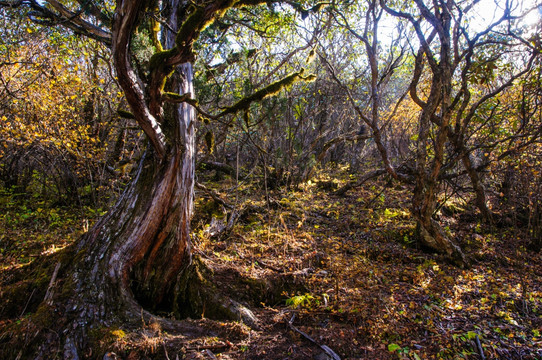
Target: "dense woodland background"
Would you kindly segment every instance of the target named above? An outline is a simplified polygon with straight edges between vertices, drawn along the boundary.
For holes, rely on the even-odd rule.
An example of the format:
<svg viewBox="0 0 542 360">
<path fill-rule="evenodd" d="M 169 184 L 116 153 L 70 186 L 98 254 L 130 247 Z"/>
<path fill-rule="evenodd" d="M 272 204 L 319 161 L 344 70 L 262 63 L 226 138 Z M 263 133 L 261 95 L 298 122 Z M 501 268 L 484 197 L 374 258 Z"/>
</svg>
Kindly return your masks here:
<svg viewBox="0 0 542 360">
<path fill-rule="evenodd" d="M 125 92 L 109 37 L 88 31 L 87 24 L 99 26 L 115 21 L 115 3 L 86 1 L 0 1 L 0 357 L 4 358 L 189 359 L 395 359 L 539 359 L 542 355 L 542 68 L 540 3 L 530 2 L 416 1 L 401 3 L 369 1 L 334 2 L 231 2 L 208 23 L 199 25 L 191 48 L 195 94 L 162 92 L 164 108 L 154 114 L 168 114 L 168 105 L 195 108 L 194 209 L 190 222 L 190 252 L 198 270 L 186 280 L 220 292 L 220 298 L 235 303 L 236 311 L 217 310 L 206 302 L 211 293 L 188 289 L 183 302 L 166 301 L 169 289 L 155 303 L 155 292 L 137 284 L 140 274 L 137 266 L 131 287 L 137 301 L 150 313 L 129 323 L 117 317 L 86 327 L 79 339 L 68 335 L 75 323 L 59 304 L 69 298 L 68 275 L 70 265 L 84 262 L 76 240 L 129 193 L 149 158 L 161 160 L 159 148 L 150 140 Z M 128 44 L 129 61 L 141 84 L 152 84 L 165 40 L 162 34 L 169 25 L 163 2 L 150 2 L 139 13 Z M 184 26 L 193 14 L 212 5 L 198 1 L 185 4 Z M 153 104 L 152 86 L 146 85 L 145 99 Z M 159 319 L 182 319 L 164 325 Z"/>
</svg>

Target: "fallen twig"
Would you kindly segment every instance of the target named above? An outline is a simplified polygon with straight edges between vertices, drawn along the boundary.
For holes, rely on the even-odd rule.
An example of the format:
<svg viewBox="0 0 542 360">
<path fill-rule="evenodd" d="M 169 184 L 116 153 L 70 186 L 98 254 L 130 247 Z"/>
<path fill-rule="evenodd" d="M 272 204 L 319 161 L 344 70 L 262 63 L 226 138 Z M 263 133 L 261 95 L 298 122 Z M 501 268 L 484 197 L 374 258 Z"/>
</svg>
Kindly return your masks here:
<svg viewBox="0 0 542 360">
<path fill-rule="evenodd" d="M 225 342 L 227 343 L 222 343 L 211 345 L 204 345 L 192 347 L 188 347 L 184 350 L 189 351 L 195 351 L 208 350 L 213 351 L 219 353 L 231 348 L 232 344 L 229 342 Z"/>
<path fill-rule="evenodd" d="M 170 358 L 169 358 L 166 346 L 165 341 L 162 341 L 162 343 L 165 354 L 167 360 L 170 360 Z"/>
<path fill-rule="evenodd" d="M 311 342 L 316 345 L 324 351 L 327 355 L 331 357 L 332 360 L 341 360 L 341 358 L 331 349 L 327 346 L 325 345 L 321 345 L 314 340 L 311 336 L 293 326 L 293 322 L 295 318 L 295 312 L 292 317 L 288 322 L 288 326 L 294 331 L 298 333 Z"/>
<path fill-rule="evenodd" d="M 284 273 L 284 270 L 273 266 L 269 264 L 260 259 L 256 259 L 258 260 L 254 260 L 257 264 L 261 266 L 269 269 L 279 273 Z"/>
<path fill-rule="evenodd" d="M 208 349 L 205 350 L 205 351 L 210 358 L 214 360 L 215 359 L 217 359 L 217 357 Z"/>
<path fill-rule="evenodd" d="M 32 293 L 30 295 L 24 308 L 19 317 L 22 317 L 24 314 L 29 304 L 31 299 L 34 294 L 36 289 L 33 289 Z"/>
<path fill-rule="evenodd" d="M 230 204 L 223 199 L 221 197 L 219 193 L 214 190 L 209 188 L 202 184 L 198 182 L 195 183 L 196 188 L 197 188 L 204 191 L 210 195 L 213 199 L 216 202 L 228 209 L 233 209 L 234 206 Z"/>
<path fill-rule="evenodd" d="M 56 265 L 49 284 L 45 295 L 44 300 L 48 305 L 51 305 L 51 303 L 53 295 L 53 291 L 52 289 L 57 277 L 61 264 L 59 261 Z"/>
<path fill-rule="evenodd" d="M 480 356 L 482 360 L 485 360 L 485 357 L 478 334 L 476 334 L 475 339 L 477 349 Z"/>
<path fill-rule="evenodd" d="M 356 182 L 352 182 L 348 183 L 336 191 L 335 190 L 335 194 L 341 196 L 345 194 L 345 193 L 354 188 L 359 187 L 365 183 L 367 181 L 371 179 L 382 175 L 386 173 L 386 169 L 379 169 L 373 171 L 366 174 Z"/>
</svg>

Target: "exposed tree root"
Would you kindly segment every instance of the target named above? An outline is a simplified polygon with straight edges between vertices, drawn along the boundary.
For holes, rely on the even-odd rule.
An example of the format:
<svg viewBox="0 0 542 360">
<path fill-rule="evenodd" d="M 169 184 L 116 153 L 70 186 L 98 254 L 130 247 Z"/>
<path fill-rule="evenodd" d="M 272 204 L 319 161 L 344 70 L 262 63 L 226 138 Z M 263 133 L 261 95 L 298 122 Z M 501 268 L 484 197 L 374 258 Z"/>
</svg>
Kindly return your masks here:
<svg viewBox="0 0 542 360">
<path fill-rule="evenodd" d="M 450 239 L 439 224 L 434 219 L 430 219 L 429 223 L 425 224 L 418 223 L 417 230 L 423 245 L 433 250 L 443 254 L 454 264 L 462 268 L 470 267 L 470 265 L 461 248 Z"/>
</svg>

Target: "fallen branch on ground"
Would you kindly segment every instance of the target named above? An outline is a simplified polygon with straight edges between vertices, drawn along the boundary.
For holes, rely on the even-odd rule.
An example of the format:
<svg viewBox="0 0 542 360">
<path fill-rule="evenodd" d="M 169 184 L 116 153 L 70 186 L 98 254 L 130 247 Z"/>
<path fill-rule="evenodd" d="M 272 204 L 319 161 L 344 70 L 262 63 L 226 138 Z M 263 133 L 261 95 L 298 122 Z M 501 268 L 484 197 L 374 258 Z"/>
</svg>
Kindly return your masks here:
<svg viewBox="0 0 542 360">
<path fill-rule="evenodd" d="M 216 191 L 207 187 L 199 182 L 195 182 L 195 187 L 201 190 L 202 190 L 211 196 L 213 200 L 228 209 L 233 209 L 234 206 L 230 204 L 221 198 L 220 194 Z"/>
<path fill-rule="evenodd" d="M 303 336 L 303 337 L 319 347 L 329 356 L 330 356 L 332 360 L 341 360 L 341 358 L 331 349 L 327 346 L 325 345 L 321 345 L 314 340 L 311 336 L 293 326 L 293 322 L 295 318 L 295 312 L 292 317 L 288 322 L 288 324 L 289 328 Z"/>
</svg>

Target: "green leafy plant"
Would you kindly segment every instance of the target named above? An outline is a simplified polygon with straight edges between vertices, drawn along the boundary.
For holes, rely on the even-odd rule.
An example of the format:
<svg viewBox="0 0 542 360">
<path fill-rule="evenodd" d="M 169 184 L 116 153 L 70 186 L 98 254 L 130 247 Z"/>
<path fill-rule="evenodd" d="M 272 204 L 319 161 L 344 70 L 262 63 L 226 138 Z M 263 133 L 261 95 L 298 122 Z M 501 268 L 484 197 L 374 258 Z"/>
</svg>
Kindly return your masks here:
<svg viewBox="0 0 542 360">
<path fill-rule="evenodd" d="M 415 352 L 411 352 L 409 348 L 407 347 L 402 347 L 399 345 L 394 343 L 390 343 L 389 345 L 388 343 L 388 351 L 392 353 L 396 353 L 401 359 L 405 358 L 419 360 L 420 358 Z"/>
<path fill-rule="evenodd" d="M 303 295 L 294 296 L 286 300 L 286 305 L 291 307 L 292 308 L 305 307 L 309 307 L 315 299 L 312 295 L 311 295 L 307 293 Z"/>
</svg>

